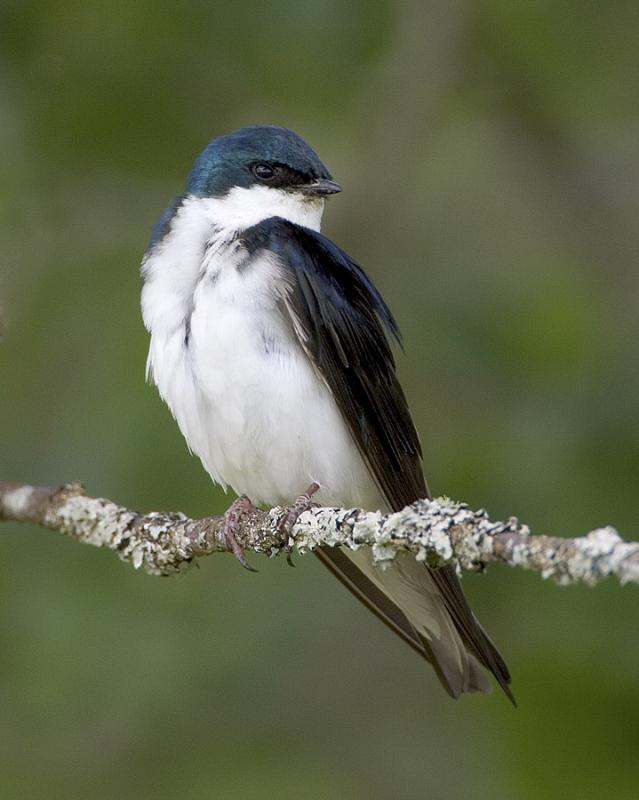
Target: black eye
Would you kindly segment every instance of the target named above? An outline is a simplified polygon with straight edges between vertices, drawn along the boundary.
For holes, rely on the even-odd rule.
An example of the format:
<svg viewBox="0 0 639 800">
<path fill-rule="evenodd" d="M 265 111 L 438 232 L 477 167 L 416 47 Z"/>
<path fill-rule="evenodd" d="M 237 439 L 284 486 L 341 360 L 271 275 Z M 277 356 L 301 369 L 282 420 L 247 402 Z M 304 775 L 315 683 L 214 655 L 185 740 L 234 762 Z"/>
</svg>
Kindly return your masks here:
<svg viewBox="0 0 639 800">
<path fill-rule="evenodd" d="M 252 166 L 252 171 L 256 178 L 262 181 L 268 181 L 272 179 L 275 175 L 275 171 L 273 167 L 268 164 L 264 163 L 257 163 Z"/>
</svg>

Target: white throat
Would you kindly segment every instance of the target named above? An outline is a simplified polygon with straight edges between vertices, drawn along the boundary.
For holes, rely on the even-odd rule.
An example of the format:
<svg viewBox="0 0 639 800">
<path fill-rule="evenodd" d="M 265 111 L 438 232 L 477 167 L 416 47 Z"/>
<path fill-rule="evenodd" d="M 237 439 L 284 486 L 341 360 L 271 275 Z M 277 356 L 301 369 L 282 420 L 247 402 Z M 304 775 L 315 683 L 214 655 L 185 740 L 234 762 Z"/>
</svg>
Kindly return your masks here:
<svg viewBox="0 0 639 800">
<path fill-rule="evenodd" d="M 255 186 L 248 188 L 235 187 L 222 197 L 198 198 L 193 200 L 203 211 L 212 224 L 218 228 L 234 230 L 243 230 L 271 217 L 282 217 L 294 223 L 319 231 L 324 207 L 324 198 L 310 197 L 299 192 L 294 192 L 262 186 Z"/>
</svg>

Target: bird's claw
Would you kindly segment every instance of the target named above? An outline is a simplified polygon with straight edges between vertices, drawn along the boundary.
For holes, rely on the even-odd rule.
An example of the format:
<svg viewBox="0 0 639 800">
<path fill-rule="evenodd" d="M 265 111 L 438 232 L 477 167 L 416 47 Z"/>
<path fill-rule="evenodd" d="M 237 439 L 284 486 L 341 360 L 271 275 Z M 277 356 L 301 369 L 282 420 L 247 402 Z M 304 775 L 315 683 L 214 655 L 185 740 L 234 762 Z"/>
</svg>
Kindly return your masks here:
<svg viewBox="0 0 639 800">
<path fill-rule="evenodd" d="M 289 535 L 300 516 L 312 507 L 312 497 L 320 488 L 319 484 L 313 482 L 304 493 L 299 496 L 291 506 L 285 508 L 278 524 L 278 532 Z M 288 543 L 285 548 L 286 550 L 286 559 L 289 566 L 295 566 L 292 560 L 292 546 Z"/>
<path fill-rule="evenodd" d="M 258 570 L 252 567 L 247 560 L 243 548 L 238 541 L 236 536 L 239 528 L 239 522 L 243 514 L 252 509 L 253 505 L 247 496 L 242 495 L 234 501 L 224 514 L 222 526 L 219 536 L 223 545 L 228 552 L 232 553 L 241 565 L 250 572 L 258 573 Z"/>
</svg>

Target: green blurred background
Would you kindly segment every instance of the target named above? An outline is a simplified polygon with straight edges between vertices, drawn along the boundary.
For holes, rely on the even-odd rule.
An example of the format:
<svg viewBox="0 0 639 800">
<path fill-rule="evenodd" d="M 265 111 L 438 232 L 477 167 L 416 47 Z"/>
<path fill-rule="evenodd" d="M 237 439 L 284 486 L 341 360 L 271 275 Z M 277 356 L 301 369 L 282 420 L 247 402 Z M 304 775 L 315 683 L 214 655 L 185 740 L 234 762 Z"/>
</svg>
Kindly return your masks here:
<svg viewBox="0 0 639 800">
<path fill-rule="evenodd" d="M 606 3 L 495 0 L 410 2 L 97 2 L 4 2 L 0 7 L 1 297 L 6 329 L 0 353 L 0 477 L 52 485 L 80 478 L 92 492 L 142 510 L 177 508 L 196 516 L 221 511 L 228 502 L 188 451 L 165 406 L 143 380 L 147 338 L 140 319 L 138 266 L 154 220 L 182 186 L 194 158 L 210 139 L 248 123 L 273 123 L 293 127 L 313 144 L 346 190 L 328 206 L 323 230 L 367 267 L 399 318 L 407 349 L 399 367 L 423 441 L 430 487 L 501 516 L 517 514 L 538 532 L 575 535 L 607 522 L 637 537 L 639 465 L 639 319 L 639 7 L 635 1 Z M 532 575 L 499 567 L 465 580 L 466 591 L 511 665 L 519 708 L 514 711 L 499 693 L 451 702 L 422 663 L 350 597 L 312 557 L 298 558 L 296 568 L 254 557 L 260 574 L 249 575 L 228 557 L 212 557 L 181 578 L 161 579 L 141 575 L 111 556 L 41 530 L 4 524 L 0 547 L 0 795 L 4 798 L 374 798 L 522 798 L 636 798 L 639 778 L 639 616 L 636 587 L 558 588 Z"/>
</svg>

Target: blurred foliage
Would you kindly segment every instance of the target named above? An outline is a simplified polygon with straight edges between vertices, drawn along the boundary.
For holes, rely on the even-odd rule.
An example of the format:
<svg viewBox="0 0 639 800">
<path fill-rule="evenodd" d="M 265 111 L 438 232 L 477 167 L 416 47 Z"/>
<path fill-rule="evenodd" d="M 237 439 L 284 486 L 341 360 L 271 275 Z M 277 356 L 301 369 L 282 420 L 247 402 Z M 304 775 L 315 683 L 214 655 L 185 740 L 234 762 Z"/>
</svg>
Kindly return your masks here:
<svg viewBox="0 0 639 800">
<path fill-rule="evenodd" d="M 91 491 L 140 509 L 181 509 L 194 515 L 221 511 L 227 501 L 188 452 L 175 425 L 143 376 L 147 338 L 140 321 L 138 264 L 153 223 L 171 197 L 181 192 L 190 163 L 210 138 L 249 123 L 287 124 L 310 140 L 346 189 L 327 209 L 324 230 L 369 269 L 403 325 L 407 355 L 399 366 L 424 444 L 432 490 L 487 507 L 494 516 L 517 514 L 537 531 L 575 535 L 605 522 L 636 538 L 639 467 L 638 271 L 639 237 L 639 11 L 636 2 L 373 2 L 150 3 L 6 0 L 0 7 L 1 295 L 6 331 L 0 354 L 0 470 L 3 478 L 55 484 L 79 477 Z M 0 574 L 0 793 L 6 798 L 379 798 L 636 798 L 639 773 L 639 669 L 637 593 L 634 588 L 561 589 L 526 574 L 497 569 L 464 582 L 479 614 L 509 659 L 519 706 L 515 712 L 499 695 L 450 701 L 418 660 L 357 604 L 310 558 L 259 563 L 260 575 L 248 575 L 228 558 L 211 558 L 180 580 L 151 579 L 100 553 L 39 530 L 3 525 Z"/>
</svg>

